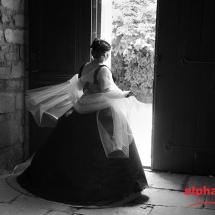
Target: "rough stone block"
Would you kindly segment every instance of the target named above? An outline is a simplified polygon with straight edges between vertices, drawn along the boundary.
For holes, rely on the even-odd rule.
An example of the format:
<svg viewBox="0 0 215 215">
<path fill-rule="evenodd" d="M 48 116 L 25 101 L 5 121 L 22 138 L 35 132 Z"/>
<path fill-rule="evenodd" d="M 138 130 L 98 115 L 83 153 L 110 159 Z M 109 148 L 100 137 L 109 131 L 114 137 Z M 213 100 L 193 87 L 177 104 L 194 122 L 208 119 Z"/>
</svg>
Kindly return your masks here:
<svg viewBox="0 0 215 215">
<path fill-rule="evenodd" d="M 11 143 L 13 144 L 17 142 L 19 142 L 19 132 L 20 122 L 14 121 L 10 121 L 10 135 Z"/>
<path fill-rule="evenodd" d="M 23 148 L 23 144 L 21 143 L 22 144 L 17 144 L 13 145 L 13 147 L 11 149 L 11 157 L 9 158 L 9 162 L 13 168 L 18 164 L 21 164 L 19 163 L 23 162 L 23 157 L 24 153 Z"/>
<path fill-rule="evenodd" d="M 6 29 L 5 32 L 5 37 L 7 42 L 20 44 L 24 44 L 24 30 L 18 30 Z"/>
<path fill-rule="evenodd" d="M 14 112 L 15 110 L 16 105 L 15 104 L 15 93 L 11 93 L 4 92 L 0 93 L 0 113 L 5 113 Z"/>
<path fill-rule="evenodd" d="M 7 60 L 20 60 L 19 57 L 19 52 L 20 50 L 21 59 L 24 59 L 24 50 L 25 52 L 24 47 L 25 49 L 24 45 L 19 45 L 11 43 L 9 45 L 5 45 L 1 47 L 2 53 L 4 54 L 4 58 Z"/>
<path fill-rule="evenodd" d="M 17 110 L 15 114 L 16 116 L 16 120 L 20 122 L 22 122 L 23 118 L 23 111 L 21 110 Z"/>
<path fill-rule="evenodd" d="M 9 45 L 8 46 L 8 52 L 17 52 L 18 50 L 18 45 L 16 44 L 11 44 Z"/>
<path fill-rule="evenodd" d="M 9 78 L 10 77 L 11 65 L 9 63 L 5 62 L 6 63 L 0 63 L 0 78 L 5 79 Z"/>
<path fill-rule="evenodd" d="M 5 114 L 0 114 L 0 122 L 1 122 L 5 121 Z"/>
<path fill-rule="evenodd" d="M 18 110 L 22 110 L 24 107 L 24 93 L 17 93 L 16 100 L 16 109 Z"/>
<path fill-rule="evenodd" d="M 0 137 L 0 147 L 4 147 L 8 145 L 11 145 L 10 130 L 10 126 L 8 122 L 7 123 L 5 122 L 1 122 L 0 125 L 1 134 Z"/>
<path fill-rule="evenodd" d="M 5 89 L 6 87 L 6 81 L 4 80 L 0 80 L 0 89 Z"/>
<path fill-rule="evenodd" d="M 24 15 L 19 14 L 14 16 L 15 24 L 16 26 L 20 27 L 24 27 Z"/>
<path fill-rule="evenodd" d="M 0 170 L 11 170 L 18 164 L 22 162 L 23 162 L 23 148 L 21 144 L 16 144 L 16 145 L 5 148 L 0 150 Z"/>
<path fill-rule="evenodd" d="M 14 143 L 19 141 L 19 129 L 20 123 L 16 121 L 7 121 L 3 122 L 0 122 L 0 129 L 1 133 L 0 138 L 0 147 L 10 146 L 10 145 L 14 144 Z"/>
<path fill-rule="evenodd" d="M 24 141 L 24 127 L 23 126 L 19 126 L 19 139 L 20 143 L 23 143 Z"/>
<path fill-rule="evenodd" d="M 4 42 L 5 41 L 4 38 L 4 34 L 3 30 L 0 30 L 0 42 Z"/>
<path fill-rule="evenodd" d="M 11 10 L 19 10 L 20 4 L 20 0 L 1 0 L 2 6 L 7 8 Z"/>
<path fill-rule="evenodd" d="M 5 114 L 0 114 L 0 122 L 10 121 L 11 120 L 15 120 L 15 114 L 13 113 L 3 113 Z"/>
<path fill-rule="evenodd" d="M 25 69 L 24 64 L 23 62 L 18 62 L 16 63 L 15 63 L 12 65 L 12 69 L 11 78 L 16 78 L 23 77 L 25 72 L 24 69 Z"/>
<path fill-rule="evenodd" d="M 3 53 L 0 53 L 0 61 L 5 61 L 5 58 Z"/>
<path fill-rule="evenodd" d="M 7 113 L 6 116 L 6 120 L 4 121 L 15 121 L 15 113 Z"/>
<path fill-rule="evenodd" d="M 9 51 L 9 46 L 10 45 L 6 44 L 1 46 L 1 50 L 5 52 L 5 51 Z"/>
<path fill-rule="evenodd" d="M 11 24 L 9 23 L 13 22 L 12 15 L 10 11 L 6 10 L 2 10 L 2 23 L 5 24 Z"/>
<path fill-rule="evenodd" d="M 14 53 L 7 53 L 5 54 L 5 58 L 7 61 L 11 61 L 16 60 L 18 59 L 18 55 L 15 51 Z"/>
<path fill-rule="evenodd" d="M 23 80 L 16 80 L 12 79 L 14 80 L 7 80 L 5 86 L 5 88 L 11 90 L 15 90 L 19 89 L 23 90 L 24 88 Z"/>
</svg>

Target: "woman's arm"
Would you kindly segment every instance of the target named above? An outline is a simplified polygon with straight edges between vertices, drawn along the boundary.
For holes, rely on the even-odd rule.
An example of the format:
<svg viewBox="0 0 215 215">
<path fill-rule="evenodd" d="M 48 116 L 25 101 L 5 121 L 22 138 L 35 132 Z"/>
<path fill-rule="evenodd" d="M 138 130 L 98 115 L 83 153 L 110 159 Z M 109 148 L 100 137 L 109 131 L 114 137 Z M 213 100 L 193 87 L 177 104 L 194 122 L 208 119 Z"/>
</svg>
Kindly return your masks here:
<svg viewBox="0 0 215 215">
<path fill-rule="evenodd" d="M 78 89 L 79 91 L 83 90 L 83 87 L 85 83 L 81 80 L 81 76 L 79 79 L 78 77 Z"/>
<path fill-rule="evenodd" d="M 99 72 L 97 77 L 102 91 L 106 90 L 110 87 L 112 82 L 113 82 L 112 75 L 111 71 L 106 67 L 102 67 Z"/>
</svg>

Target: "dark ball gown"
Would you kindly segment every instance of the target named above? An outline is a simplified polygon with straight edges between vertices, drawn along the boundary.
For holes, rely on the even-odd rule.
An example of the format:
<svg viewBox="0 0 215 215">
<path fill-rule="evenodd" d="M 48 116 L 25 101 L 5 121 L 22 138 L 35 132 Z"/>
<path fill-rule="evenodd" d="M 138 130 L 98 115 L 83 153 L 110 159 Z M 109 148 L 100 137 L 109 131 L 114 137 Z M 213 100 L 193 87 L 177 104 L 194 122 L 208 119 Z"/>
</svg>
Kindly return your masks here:
<svg viewBox="0 0 215 215">
<path fill-rule="evenodd" d="M 129 158 L 125 158 L 107 157 L 102 144 L 98 130 L 96 119 L 96 112 L 88 114 L 81 114 L 74 110 L 72 110 L 70 115 L 64 115 L 59 118 L 56 126 L 53 132 L 48 139 L 36 153 L 30 165 L 22 174 L 16 178 L 21 187 L 38 196 L 48 200 L 76 205 L 110 205 L 129 197 L 136 193 L 140 193 L 147 186 L 147 182 L 134 140 L 129 147 Z M 81 76 L 82 68 L 79 73 L 79 77 Z M 109 122 L 111 127 L 111 119 Z"/>
</svg>

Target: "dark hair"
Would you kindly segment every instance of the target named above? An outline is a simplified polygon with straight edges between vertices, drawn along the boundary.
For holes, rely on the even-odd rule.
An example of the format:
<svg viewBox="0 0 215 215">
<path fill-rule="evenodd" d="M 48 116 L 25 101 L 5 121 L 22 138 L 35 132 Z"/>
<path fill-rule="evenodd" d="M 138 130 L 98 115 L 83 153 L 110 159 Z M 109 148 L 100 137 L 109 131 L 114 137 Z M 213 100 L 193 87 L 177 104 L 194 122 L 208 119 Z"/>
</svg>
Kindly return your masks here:
<svg viewBox="0 0 215 215">
<path fill-rule="evenodd" d="M 92 56 L 97 59 L 98 59 L 106 53 L 104 52 L 110 51 L 111 47 L 111 46 L 107 41 L 96 38 L 95 38 L 92 43 L 90 47 L 91 49 L 92 47 Z"/>
</svg>

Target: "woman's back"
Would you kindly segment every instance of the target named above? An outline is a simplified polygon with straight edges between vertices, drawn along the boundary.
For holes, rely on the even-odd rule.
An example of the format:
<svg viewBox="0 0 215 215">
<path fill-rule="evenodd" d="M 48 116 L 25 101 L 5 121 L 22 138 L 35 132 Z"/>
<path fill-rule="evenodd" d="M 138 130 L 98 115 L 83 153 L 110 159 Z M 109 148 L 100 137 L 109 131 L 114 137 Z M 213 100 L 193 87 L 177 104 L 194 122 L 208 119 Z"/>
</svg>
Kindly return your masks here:
<svg viewBox="0 0 215 215">
<path fill-rule="evenodd" d="M 89 62 L 85 63 L 83 68 L 82 73 L 83 76 L 88 74 L 93 71 L 101 65 L 104 65 L 102 64 L 93 62 L 92 60 L 91 62 Z"/>
<path fill-rule="evenodd" d="M 80 82 L 82 83 L 83 90 L 86 94 L 86 89 L 92 93 L 100 92 L 108 88 L 113 81 L 112 76 L 112 74 L 110 70 L 106 65 L 97 63 L 89 62 L 91 63 L 86 63 L 80 68 L 79 75 Z"/>
</svg>

